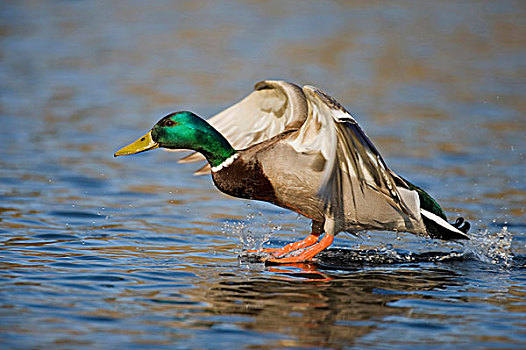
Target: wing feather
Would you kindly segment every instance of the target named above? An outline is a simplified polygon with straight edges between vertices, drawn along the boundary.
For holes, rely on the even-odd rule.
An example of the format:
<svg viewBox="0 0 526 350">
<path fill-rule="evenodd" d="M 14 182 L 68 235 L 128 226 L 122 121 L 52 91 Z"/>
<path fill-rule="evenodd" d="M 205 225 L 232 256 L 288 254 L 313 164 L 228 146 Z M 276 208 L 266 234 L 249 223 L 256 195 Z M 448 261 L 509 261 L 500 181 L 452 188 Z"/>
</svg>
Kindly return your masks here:
<svg viewBox="0 0 526 350">
<path fill-rule="evenodd" d="M 305 96 L 301 88 L 294 84 L 282 81 L 269 81 L 260 81 L 254 86 L 255 90 L 239 102 L 211 117 L 208 122 L 222 134 L 231 144 L 236 149 L 244 149 L 273 137 L 285 131 L 301 127 L 307 117 L 307 104 Z M 204 160 L 203 156 L 198 153 L 192 153 L 179 161 L 185 163 Z M 206 174 L 208 168 L 204 167 L 197 174 Z"/>
<path fill-rule="evenodd" d="M 326 160 L 318 195 L 323 199 L 330 214 L 340 222 L 344 222 L 348 211 L 358 212 L 358 207 L 364 203 L 358 203 L 359 198 L 367 198 L 366 191 L 372 191 L 380 194 L 382 198 L 397 212 L 401 215 L 414 217 L 414 210 L 409 209 L 400 194 L 397 184 L 404 186 L 405 182 L 389 169 L 376 148 L 358 124 L 352 115 L 334 99 L 316 87 L 306 86 L 303 89 L 307 98 L 309 110 L 308 118 L 291 143 L 297 152 L 320 152 Z M 317 134 L 311 130 L 318 130 Z"/>
</svg>

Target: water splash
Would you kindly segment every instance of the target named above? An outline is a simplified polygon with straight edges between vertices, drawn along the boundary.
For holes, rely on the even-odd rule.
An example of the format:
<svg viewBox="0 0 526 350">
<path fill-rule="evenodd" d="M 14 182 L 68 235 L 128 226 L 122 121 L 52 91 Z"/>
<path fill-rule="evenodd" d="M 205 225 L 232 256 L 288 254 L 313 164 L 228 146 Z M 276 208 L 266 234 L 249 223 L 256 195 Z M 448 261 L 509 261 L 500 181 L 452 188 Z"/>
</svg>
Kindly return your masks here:
<svg viewBox="0 0 526 350">
<path fill-rule="evenodd" d="M 265 219 L 261 211 L 249 213 L 244 221 L 226 222 L 223 226 L 223 233 L 239 237 L 239 238 L 244 250 L 250 249 L 253 250 L 257 250 L 262 249 L 264 245 L 270 244 L 270 238 L 275 232 L 280 230 L 281 226 L 273 224 L 271 219 Z"/>
<path fill-rule="evenodd" d="M 418 253 L 394 250 L 390 251 L 383 249 L 372 249 L 358 250 L 331 248 L 317 255 L 315 263 L 324 268 L 333 269 L 351 270 L 365 265 L 370 266 L 397 265 L 401 264 L 428 263 L 445 262 L 460 261 L 464 260 L 463 254 L 459 252 L 444 253 L 440 252 Z"/>
<path fill-rule="evenodd" d="M 488 230 L 479 230 L 476 235 L 472 235 L 470 241 L 465 243 L 465 253 L 467 256 L 471 256 L 480 261 L 487 263 L 509 266 L 512 264 L 513 254 L 511 248 L 513 235 L 505 226 L 498 232 L 492 232 Z"/>
<path fill-rule="evenodd" d="M 433 245 L 425 246 L 423 251 L 410 244 L 396 247 L 389 243 L 382 243 L 382 235 L 379 242 L 375 241 L 370 248 L 366 248 L 367 245 L 359 244 L 359 247 L 350 248 L 334 248 L 321 252 L 316 258 L 321 265 L 330 264 L 342 265 L 369 264 L 392 264 L 426 262 L 442 262 L 464 260 L 476 260 L 488 264 L 510 267 L 513 261 L 512 244 L 513 235 L 505 225 L 500 231 L 495 232 L 485 229 L 481 229 L 470 235 L 471 241 L 463 242 L 462 247 L 449 245 L 442 242 L 434 241 Z M 267 219 L 268 213 L 252 209 L 253 211 L 246 215 L 246 219 L 241 221 L 230 221 L 225 223 L 222 230 L 225 235 L 238 238 L 242 245 L 242 250 L 259 250 L 271 244 L 270 238 L 282 228 L 273 223 L 271 219 Z M 412 235 L 408 234 L 407 242 L 400 233 L 396 238 L 398 244 L 401 240 L 408 244 Z M 249 254 L 248 258 L 255 257 Z"/>
<path fill-rule="evenodd" d="M 400 247 L 396 248 L 391 244 L 386 244 L 378 248 L 368 249 L 329 249 L 320 253 L 317 257 L 319 264 L 325 267 L 350 267 L 357 264 L 371 264 L 376 265 L 410 263 L 439 262 L 445 262 L 471 260 L 476 260 L 484 263 L 509 267 L 513 263 L 512 242 L 513 234 L 504 226 L 499 232 L 491 232 L 488 230 L 480 230 L 476 233 L 471 235 L 471 240 L 465 243 L 461 249 L 451 249 L 451 248 L 421 252 L 421 251 L 402 249 Z"/>
</svg>

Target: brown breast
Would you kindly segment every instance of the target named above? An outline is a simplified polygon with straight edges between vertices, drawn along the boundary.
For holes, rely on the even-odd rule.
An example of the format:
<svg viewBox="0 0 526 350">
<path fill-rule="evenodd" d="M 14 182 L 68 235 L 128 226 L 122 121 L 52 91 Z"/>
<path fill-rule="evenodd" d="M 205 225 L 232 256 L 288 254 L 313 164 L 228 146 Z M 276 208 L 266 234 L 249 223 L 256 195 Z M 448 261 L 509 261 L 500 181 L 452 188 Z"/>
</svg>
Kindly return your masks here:
<svg viewBox="0 0 526 350">
<path fill-rule="evenodd" d="M 217 188 L 221 191 L 229 195 L 240 198 L 260 200 L 270 202 L 278 205 L 274 189 L 268 179 L 264 174 L 258 161 L 253 159 L 246 161 L 243 157 L 239 157 L 230 165 L 212 174 L 212 178 Z"/>
</svg>

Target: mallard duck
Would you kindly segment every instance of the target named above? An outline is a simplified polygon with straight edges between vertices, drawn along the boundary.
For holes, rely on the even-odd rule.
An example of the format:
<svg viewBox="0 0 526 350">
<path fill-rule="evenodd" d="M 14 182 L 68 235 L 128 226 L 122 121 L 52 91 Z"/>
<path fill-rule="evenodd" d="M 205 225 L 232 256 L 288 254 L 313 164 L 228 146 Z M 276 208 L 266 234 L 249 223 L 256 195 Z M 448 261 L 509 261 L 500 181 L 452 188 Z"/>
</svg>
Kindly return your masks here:
<svg viewBox="0 0 526 350">
<path fill-rule="evenodd" d="M 206 121 L 191 112 L 185 111 L 170 114 L 161 119 L 145 136 L 117 151 L 114 156 L 135 154 L 160 147 L 173 150 L 182 149 L 197 151 L 180 160 L 186 162 L 206 160 L 208 165 L 198 170 L 198 174 L 211 172 L 213 182 L 220 191 L 234 197 L 265 201 L 290 210 L 312 219 L 311 232 L 306 238 L 278 249 L 264 249 L 268 254 L 264 260 L 275 263 L 291 263 L 308 261 L 332 243 L 335 235 L 344 231 L 356 234 L 364 230 L 402 231 L 444 240 L 470 239 L 466 234 L 470 225 L 460 217 L 454 224 L 448 223 L 444 212 L 436 201 L 422 189 L 393 172 L 385 163 L 378 151 L 351 114 L 334 99 L 318 88 L 311 86 L 300 87 L 285 81 L 263 81 L 255 84 L 255 90 L 242 100 Z"/>
</svg>

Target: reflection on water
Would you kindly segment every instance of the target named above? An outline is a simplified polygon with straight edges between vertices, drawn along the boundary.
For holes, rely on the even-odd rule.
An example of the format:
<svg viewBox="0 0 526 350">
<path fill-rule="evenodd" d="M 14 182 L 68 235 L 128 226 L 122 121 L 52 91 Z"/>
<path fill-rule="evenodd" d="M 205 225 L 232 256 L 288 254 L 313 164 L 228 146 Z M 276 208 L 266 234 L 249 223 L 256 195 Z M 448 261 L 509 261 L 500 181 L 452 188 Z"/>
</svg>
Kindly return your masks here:
<svg viewBox="0 0 526 350">
<path fill-rule="evenodd" d="M 1 2 L 0 7 L 0 138 L 0 343 L 3 348 L 211 348 L 379 348 L 436 347 L 521 348 L 526 342 L 525 218 L 526 96 L 526 9 L 521 1 L 406 2 L 256 2 L 130 1 L 99 2 Z M 279 78 L 321 87 L 342 102 L 355 115 L 393 169 L 433 193 L 451 217 L 464 216 L 473 223 L 473 241 L 463 244 L 429 241 L 412 235 L 370 232 L 357 237 L 339 234 L 333 248 L 320 255 L 317 263 L 288 266 L 266 266 L 243 259 L 243 249 L 282 245 L 305 236 L 310 221 L 269 205 L 231 199 L 215 191 L 209 177 L 192 177 L 195 165 L 176 164 L 177 154 L 159 151 L 116 160 L 111 155 L 121 145 L 144 134 L 163 114 L 185 108 L 207 117 L 243 97 L 258 79 Z"/>
<path fill-rule="evenodd" d="M 353 343 L 379 328 L 375 321 L 377 317 L 394 320 L 401 320 L 409 316 L 412 308 L 393 305 L 400 300 L 402 295 L 416 304 L 425 298 L 425 292 L 433 289 L 458 288 L 459 282 L 455 281 L 455 274 L 448 271 L 439 269 L 428 271 L 421 269 L 408 268 L 395 271 L 359 271 L 349 274 L 341 273 L 332 275 L 326 272 L 323 280 L 316 273 L 300 272 L 286 273 L 286 268 L 277 268 L 276 272 L 292 277 L 290 278 L 258 279 L 250 280 L 233 277 L 227 278 L 211 288 L 207 295 L 211 301 L 214 312 L 221 314 L 240 316 L 250 316 L 250 322 L 240 322 L 244 327 L 263 332 L 281 333 L 285 329 L 288 339 L 275 341 L 277 346 L 285 346 L 338 348 Z M 429 328 L 434 323 L 441 324 L 435 320 L 429 322 L 415 321 Z"/>
</svg>

